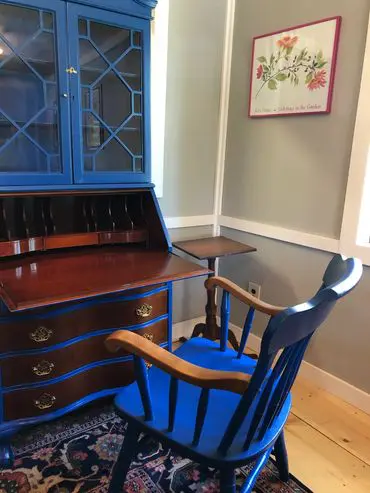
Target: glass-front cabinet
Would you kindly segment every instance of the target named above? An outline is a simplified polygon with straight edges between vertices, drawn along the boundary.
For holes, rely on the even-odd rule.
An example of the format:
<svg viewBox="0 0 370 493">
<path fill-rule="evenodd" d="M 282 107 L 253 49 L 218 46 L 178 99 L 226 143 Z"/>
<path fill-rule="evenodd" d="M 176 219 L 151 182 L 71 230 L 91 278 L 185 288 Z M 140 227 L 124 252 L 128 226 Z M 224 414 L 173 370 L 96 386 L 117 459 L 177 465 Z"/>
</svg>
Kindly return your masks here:
<svg viewBox="0 0 370 493">
<path fill-rule="evenodd" d="M 15 0 L 10 2 L 0 2 L 0 187 L 18 186 L 139 183 L 150 181 L 149 76 L 150 25 L 148 20 L 84 5 L 57 0 L 31 0 L 27 2 Z"/>
</svg>

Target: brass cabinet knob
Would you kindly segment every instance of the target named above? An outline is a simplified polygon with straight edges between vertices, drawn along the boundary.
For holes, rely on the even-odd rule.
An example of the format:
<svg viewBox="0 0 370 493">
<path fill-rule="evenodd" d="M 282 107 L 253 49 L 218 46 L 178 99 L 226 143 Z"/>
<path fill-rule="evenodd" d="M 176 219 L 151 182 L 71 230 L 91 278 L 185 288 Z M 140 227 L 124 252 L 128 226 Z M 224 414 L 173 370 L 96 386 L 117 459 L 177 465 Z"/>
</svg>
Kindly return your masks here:
<svg viewBox="0 0 370 493">
<path fill-rule="evenodd" d="M 34 366 L 32 368 L 33 373 L 37 375 L 38 376 L 45 376 L 50 374 L 53 370 L 55 366 L 54 363 L 50 362 L 46 360 L 43 360 Z"/>
<path fill-rule="evenodd" d="M 146 362 L 145 361 L 145 365 L 147 369 L 149 369 L 153 366 L 152 363 Z"/>
<path fill-rule="evenodd" d="M 47 341 L 52 337 L 53 333 L 53 331 L 43 326 L 39 326 L 35 331 L 30 333 L 29 335 L 30 339 L 38 343 Z"/>
<path fill-rule="evenodd" d="M 135 311 L 137 316 L 142 317 L 140 318 L 145 318 L 150 316 L 152 312 L 153 308 L 151 305 L 145 303 L 141 306 L 137 307 Z"/>
<path fill-rule="evenodd" d="M 43 410 L 50 408 L 54 405 L 56 401 L 56 397 L 53 395 L 47 393 L 43 393 L 39 398 L 34 400 L 34 404 L 38 409 Z"/>
<path fill-rule="evenodd" d="M 69 74 L 76 74 L 78 73 L 76 69 L 75 68 L 71 66 L 72 67 L 67 68 L 66 71 Z"/>
<path fill-rule="evenodd" d="M 144 338 L 149 340 L 149 341 L 153 342 L 154 338 L 153 334 L 147 333 L 146 332 L 143 336 Z"/>
</svg>

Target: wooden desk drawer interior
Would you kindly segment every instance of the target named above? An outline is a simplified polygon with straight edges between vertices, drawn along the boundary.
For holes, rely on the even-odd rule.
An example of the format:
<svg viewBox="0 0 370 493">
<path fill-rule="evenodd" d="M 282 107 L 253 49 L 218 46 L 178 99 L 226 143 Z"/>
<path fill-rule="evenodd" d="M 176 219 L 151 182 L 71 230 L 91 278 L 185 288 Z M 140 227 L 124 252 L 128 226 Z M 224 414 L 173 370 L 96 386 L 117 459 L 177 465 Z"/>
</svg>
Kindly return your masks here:
<svg viewBox="0 0 370 493">
<path fill-rule="evenodd" d="M 167 290 L 165 289 L 152 295 L 139 297 L 129 301 L 125 300 L 101 301 L 95 303 L 87 302 L 80 305 L 76 304 L 48 312 L 46 317 L 38 317 L 31 314 L 29 318 L 23 317 L 15 321 L 0 321 L 0 348 L 6 348 L 6 352 L 42 348 L 61 343 L 84 334 L 104 329 L 128 327 L 147 322 L 167 313 Z"/>
<path fill-rule="evenodd" d="M 133 363 L 130 361 L 122 363 L 115 363 L 105 366 L 94 368 L 58 383 L 36 388 L 25 390 L 18 390 L 4 394 L 4 416 L 6 421 L 43 415 L 58 410 L 78 401 L 91 394 L 104 390 L 112 389 L 124 386 L 134 381 Z"/>
<path fill-rule="evenodd" d="M 58 377 L 62 375 L 95 362 L 121 357 L 128 354 L 123 351 L 113 354 L 107 350 L 104 343 L 109 334 L 103 335 L 90 337 L 66 347 L 36 355 L 28 355 L 12 357 L 4 359 L 1 363 L 2 383 L 4 387 L 37 382 L 41 382 Z M 158 344 L 165 343 L 167 340 L 168 319 L 164 319 L 136 332 L 141 335 Z"/>
</svg>

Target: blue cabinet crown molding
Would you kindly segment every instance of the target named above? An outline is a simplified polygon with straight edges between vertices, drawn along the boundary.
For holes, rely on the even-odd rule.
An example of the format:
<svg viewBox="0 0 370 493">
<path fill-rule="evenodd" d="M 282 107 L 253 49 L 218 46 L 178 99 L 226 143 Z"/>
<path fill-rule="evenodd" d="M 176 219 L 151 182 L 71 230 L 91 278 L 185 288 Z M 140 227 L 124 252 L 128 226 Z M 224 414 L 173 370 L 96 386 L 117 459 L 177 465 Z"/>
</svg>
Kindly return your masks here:
<svg viewBox="0 0 370 493">
<path fill-rule="evenodd" d="M 133 0 L 140 5 L 147 6 L 145 7 L 155 8 L 158 2 L 158 0 Z"/>
<path fill-rule="evenodd" d="M 147 19 L 152 19 L 152 11 L 156 6 L 159 0 L 62 0 L 68 3 L 74 3 L 92 6 L 95 7 L 130 15 Z"/>
</svg>

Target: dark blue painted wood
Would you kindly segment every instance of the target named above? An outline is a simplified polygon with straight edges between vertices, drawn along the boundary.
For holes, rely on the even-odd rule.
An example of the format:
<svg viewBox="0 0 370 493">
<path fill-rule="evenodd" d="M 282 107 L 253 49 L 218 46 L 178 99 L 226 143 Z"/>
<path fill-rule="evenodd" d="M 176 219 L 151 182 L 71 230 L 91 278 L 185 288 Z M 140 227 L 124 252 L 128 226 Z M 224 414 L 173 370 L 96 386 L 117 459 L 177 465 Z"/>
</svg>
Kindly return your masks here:
<svg viewBox="0 0 370 493">
<path fill-rule="evenodd" d="M 69 58 L 71 66 L 75 67 L 78 73 L 70 77 L 71 91 L 72 136 L 73 146 L 74 178 L 75 183 L 85 184 L 120 183 L 145 183 L 150 181 L 150 152 L 151 147 L 150 142 L 150 25 L 149 21 L 86 6 L 71 4 L 67 4 L 69 33 Z M 142 71 L 143 126 L 142 124 L 144 138 L 143 145 L 144 152 L 143 159 L 144 172 L 102 171 L 95 170 L 87 173 L 84 168 L 84 152 L 81 135 L 82 131 L 82 104 L 79 72 L 81 72 L 79 56 L 79 43 L 78 22 L 80 18 L 99 22 L 107 25 L 125 28 L 130 30 L 141 31 L 143 40 L 142 53 L 143 60 Z M 115 66 L 100 51 L 100 56 L 104 59 L 110 70 Z M 122 127 L 131 118 L 132 114 L 120 125 Z M 111 136 L 105 141 L 106 145 L 113 137 Z M 96 45 L 95 49 L 100 49 Z"/>
<path fill-rule="evenodd" d="M 192 444 L 196 448 L 199 444 L 199 442 L 203 428 L 207 412 L 209 400 L 209 394 L 210 390 L 203 388 L 200 395 L 197 412 L 194 432 Z"/>
<path fill-rule="evenodd" d="M 117 493 L 122 491 L 121 485 L 123 484 L 129 469 L 131 462 L 135 456 L 137 452 L 139 440 L 140 432 L 138 428 L 132 423 L 129 423 L 126 430 L 123 446 L 122 447 L 119 456 L 113 469 L 113 478 L 109 486 L 108 493 Z"/>
<path fill-rule="evenodd" d="M 275 443 L 274 449 L 274 453 L 276 460 L 277 465 L 279 472 L 280 478 L 283 482 L 287 482 L 289 479 L 289 468 L 287 452 L 284 435 L 284 431 L 279 436 Z"/>
<path fill-rule="evenodd" d="M 166 431 L 168 427 L 168 412 L 163 403 L 168 397 L 172 379 L 166 372 L 154 367 L 149 371 L 149 384 L 152 391 L 153 421 L 149 422 L 142 420 L 143 403 L 135 383 L 124 389 L 116 398 L 115 402 L 118 413 L 145 433 L 154 437 L 180 454 L 209 467 L 218 467 L 221 472 L 221 492 L 235 492 L 233 469 L 254 462 L 253 467 L 241 491 L 250 493 L 259 474 L 274 448 L 281 477 L 287 481 L 289 473 L 283 431 L 291 406 L 290 391 L 310 339 L 315 331 L 329 315 L 337 300 L 349 293 L 360 280 L 362 273 L 361 263 L 354 259 L 335 260 L 336 266 L 330 276 L 335 281 L 323 288 L 309 301 L 287 309 L 270 319 L 262 339 L 260 355 L 257 364 L 246 355 L 240 358 L 222 343 L 218 351 L 216 343 L 203 338 L 195 338 L 188 341 L 175 352 L 178 357 L 201 367 L 226 371 L 238 371 L 251 375 L 250 385 L 242 396 L 223 391 L 202 389 L 199 400 L 199 388 L 181 381 L 178 387 L 176 421 L 170 434 Z M 229 297 L 224 294 L 221 310 L 223 317 L 223 333 L 229 314 Z M 194 431 L 194 416 L 196 433 L 194 443 L 189 445 L 189 437 Z M 283 351 L 275 365 L 274 362 L 279 350 Z M 125 479 L 121 476 L 121 486 Z"/>
<path fill-rule="evenodd" d="M 220 472 L 220 492 L 227 493 L 236 493 L 236 477 L 234 469 L 222 469 Z"/>
<path fill-rule="evenodd" d="M 75 3 L 83 5 L 87 5 L 126 14 L 129 15 L 142 18 L 149 19 L 152 17 L 152 9 L 157 5 L 157 0 L 62 0 L 64 1 L 68 1 L 71 3 Z"/>
<path fill-rule="evenodd" d="M 228 338 L 229 323 L 230 313 L 230 293 L 223 289 L 221 308 L 221 319 L 220 342 L 220 350 L 224 352 L 226 350 Z"/>
<path fill-rule="evenodd" d="M 40 11 L 43 10 L 53 13 L 56 33 L 55 38 L 56 62 L 56 80 L 58 84 L 58 103 L 57 105 L 59 113 L 59 137 L 60 141 L 59 145 L 60 157 L 63 169 L 60 173 L 45 171 L 26 172 L 15 168 L 13 172 L 0 172 L 0 182 L 1 188 L 8 190 L 12 186 L 18 189 L 19 186 L 24 185 L 28 188 L 34 186 L 38 188 L 43 185 L 47 186 L 66 185 L 71 183 L 71 150 L 69 120 L 69 99 L 62 96 L 69 93 L 68 80 L 66 72 L 67 62 L 67 51 L 65 34 L 67 30 L 65 14 L 65 7 L 64 3 L 58 0 L 13 0 L 9 3 L 35 9 Z M 36 140 L 30 138 L 30 136 L 25 139 L 35 142 L 33 145 L 39 146 Z M 17 123 L 13 121 L 8 114 L 7 117 L 17 128 Z M 17 48 L 10 45 L 12 50 L 18 54 Z M 30 155 L 25 155 L 24 159 L 30 159 Z M 14 98 L 14 105 L 17 105 L 17 100 Z M 27 61 L 23 58 L 23 62 L 27 64 Z M 1 147 L 5 149 L 7 143 Z M 3 42 L 9 43 L 3 38 Z M 36 93 L 32 95 L 36 98 Z M 20 130 L 17 135 L 22 133 Z M 49 155 L 51 154 L 45 151 Z"/>
<path fill-rule="evenodd" d="M 172 432 L 174 428 L 176 413 L 178 394 L 178 379 L 174 377 L 171 377 L 169 396 L 169 411 L 168 432 Z"/>
<path fill-rule="evenodd" d="M 251 331 L 254 319 L 255 311 L 256 310 L 252 307 L 251 307 L 248 312 L 244 325 L 241 339 L 238 352 L 238 358 L 241 358 L 244 352 L 247 340 Z"/>
<path fill-rule="evenodd" d="M 134 355 L 134 362 L 135 374 L 140 392 L 144 410 L 145 421 L 151 421 L 153 418 L 153 414 L 152 405 L 149 386 L 148 373 L 144 360 L 138 356 Z"/>
</svg>

